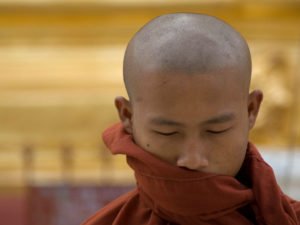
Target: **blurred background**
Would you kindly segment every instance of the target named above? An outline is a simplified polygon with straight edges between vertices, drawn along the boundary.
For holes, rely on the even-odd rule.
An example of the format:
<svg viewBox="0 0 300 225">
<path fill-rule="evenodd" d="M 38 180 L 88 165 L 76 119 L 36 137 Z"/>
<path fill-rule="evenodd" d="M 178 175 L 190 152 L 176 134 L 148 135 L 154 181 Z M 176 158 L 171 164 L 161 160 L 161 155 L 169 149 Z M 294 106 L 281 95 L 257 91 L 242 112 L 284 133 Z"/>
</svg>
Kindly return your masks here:
<svg viewBox="0 0 300 225">
<path fill-rule="evenodd" d="M 273 167 L 284 191 L 294 198 L 300 199 L 300 78 L 300 0 L 154 0 L 150 1 L 142 0 L 0 0 L 0 215 L 1 219 L 0 224 L 27 225 L 43 224 L 48 225 L 75 225 L 80 223 L 104 204 L 132 187 L 134 183 L 132 172 L 127 166 L 123 156 L 111 156 L 102 143 L 101 134 L 104 129 L 118 120 L 113 101 L 116 95 L 126 95 L 122 80 L 122 59 L 127 42 L 140 27 L 152 18 L 161 14 L 173 12 L 199 12 L 213 15 L 223 19 L 232 25 L 242 33 L 249 43 L 253 58 L 253 77 L 252 88 L 259 88 L 264 91 L 265 97 L 256 127 L 251 136 L 251 140 L 259 146 L 265 158 Z"/>
</svg>

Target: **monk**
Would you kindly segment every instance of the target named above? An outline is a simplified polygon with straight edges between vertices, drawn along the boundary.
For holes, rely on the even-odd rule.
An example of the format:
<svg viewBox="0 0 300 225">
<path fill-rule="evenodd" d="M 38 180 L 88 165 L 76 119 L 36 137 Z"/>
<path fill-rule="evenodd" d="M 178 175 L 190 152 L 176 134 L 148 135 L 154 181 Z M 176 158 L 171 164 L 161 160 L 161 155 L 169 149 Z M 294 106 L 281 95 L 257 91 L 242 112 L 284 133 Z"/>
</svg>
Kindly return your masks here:
<svg viewBox="0 0 300 225">
<path fill-rule="evenodd" d="M 103 135 L 104 141 L 113 154 L 125 154 L 129 165 L 134 171 L 137 184 L 137 188 L 115 200 L 99 211 L 85 222 L 84 225 L 296 225 L 300 224 L 300 204 L 283 193 L 277 183 L 272 169 L 263 159 L 253 143 L 249 142 L 248 136 L 255 123 L 263 97 L 261 90 L 249 91 L 251 72 L 251 58 L 248 46 L 244 38 L 228 24 L 212 16 L 188 13 L 177 13 L 159 16 L 151 21 L 138 31 L 129 43 L 124 58 L 124 80 L 129 98 L 117 97 L 115 103 L 121 122 L 107 129 Z"/>
</svg>

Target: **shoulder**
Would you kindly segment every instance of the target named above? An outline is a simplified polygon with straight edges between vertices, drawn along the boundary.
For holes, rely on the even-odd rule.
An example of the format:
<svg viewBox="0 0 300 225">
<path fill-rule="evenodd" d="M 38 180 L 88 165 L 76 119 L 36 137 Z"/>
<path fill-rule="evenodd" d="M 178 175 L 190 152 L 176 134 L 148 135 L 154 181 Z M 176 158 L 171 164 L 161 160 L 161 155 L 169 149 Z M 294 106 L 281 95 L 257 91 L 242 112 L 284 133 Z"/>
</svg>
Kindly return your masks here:
<svg viewBox="0 0 300 225">
<path fill-rule="evenodd" d="M 121 196 L 108 204 L 93 215 L 80 225 L 111 225 L 120 212 L 127 204 L 134 205 L 136 204 L 134 203 L 138 197 L 138 192 L 135 188 L 135 190 L 129 192 Z"/>
</svg>

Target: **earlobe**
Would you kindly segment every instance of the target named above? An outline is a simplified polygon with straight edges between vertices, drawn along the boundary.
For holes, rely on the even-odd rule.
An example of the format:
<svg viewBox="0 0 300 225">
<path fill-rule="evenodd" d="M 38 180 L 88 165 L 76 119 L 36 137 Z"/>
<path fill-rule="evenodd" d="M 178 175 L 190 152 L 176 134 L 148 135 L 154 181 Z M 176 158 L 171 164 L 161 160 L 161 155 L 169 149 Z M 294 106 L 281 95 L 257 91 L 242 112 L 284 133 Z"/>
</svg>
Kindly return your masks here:
<svg viewBox="0 0 300 225">
<path fill-rule="evenodd" d="M 126 99 L 123 97 L 119 96 L 115 98 L 115 105 L 117 109 L 119 116 L 125 130 L 130 134 L 132 134 L 132 120 L 131 122 L 132 116 L 132 110 L 130 102 Z"/>
<path fill-rule="evenodd" d="M 263 99 L 263 93 L 259 90 L 254 90 L 249 94 L 248 101 L 248 114 L 249 126 L 249 130 L 253 128 L 255 124 L 256 120 L 260 107 L 261 103 Z"/>
</svg>

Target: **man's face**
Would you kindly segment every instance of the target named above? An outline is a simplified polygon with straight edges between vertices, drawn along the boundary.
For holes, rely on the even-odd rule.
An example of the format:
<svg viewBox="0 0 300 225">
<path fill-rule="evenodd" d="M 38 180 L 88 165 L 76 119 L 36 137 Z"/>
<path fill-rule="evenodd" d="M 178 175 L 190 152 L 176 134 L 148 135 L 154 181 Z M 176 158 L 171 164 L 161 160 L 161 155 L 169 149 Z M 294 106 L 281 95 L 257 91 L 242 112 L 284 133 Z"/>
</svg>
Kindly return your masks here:
<svg viewBox="0 0 300 225">
<path fill-rule="evenodd" d="M 218 174 L 233 176 L 238 172 L 244 159 L 248 141 L 248 133 L 251 126 L 249 124 L 248 97 L 236 77 L 237 75 L 228 70 L 228 71 L 217 72 L 209 74 L 193 75 L 175 74 L 169 75 L 153 74 L 143 77 L 142 85 L 137 85 L 136 90 L 136 98 L 131 104 L 130 132 L 132 133 L 136 143 L 145 150 L 170 163 L 186 169 Z"/>
</svg>

